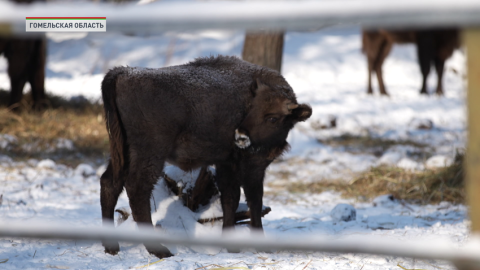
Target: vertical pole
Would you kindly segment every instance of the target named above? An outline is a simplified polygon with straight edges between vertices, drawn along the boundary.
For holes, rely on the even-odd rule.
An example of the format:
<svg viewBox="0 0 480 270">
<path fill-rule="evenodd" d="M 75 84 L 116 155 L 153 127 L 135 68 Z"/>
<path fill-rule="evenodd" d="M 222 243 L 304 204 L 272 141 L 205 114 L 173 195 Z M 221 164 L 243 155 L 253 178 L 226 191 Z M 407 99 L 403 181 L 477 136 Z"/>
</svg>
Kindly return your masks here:
<svg viewBox="0 0 480 270">
<path fill-rule="evenodd" d="M 467 202 L 469 206 L 469 213 L 471 221 L 471 232 L 474 234 L 480 234 L 480 28 L 468 28 L 463 31 L 463 40 L 467 53 L 467 81 L 468 85 L 467 92 L 467 101 L 468 133 L 467 151 L 465 161 L 466 180 L 465 187 L 467 194 Z M 464 260 L 459 260 L 454 263 L 458 270 L 480 270 L 480 265 Z"/>
<path fill-rule="evenodd" d="M 473 233 L 480 233 L 480 28 L 470 28 L 463 31 L 464 44 L 467 50 L 467 54 L 468 90 L 467 94 L 468 118 L 468 140 L 466 160 L 466 183 L 467 199 L 470 209 L 471 229 Z"/>
</svg>

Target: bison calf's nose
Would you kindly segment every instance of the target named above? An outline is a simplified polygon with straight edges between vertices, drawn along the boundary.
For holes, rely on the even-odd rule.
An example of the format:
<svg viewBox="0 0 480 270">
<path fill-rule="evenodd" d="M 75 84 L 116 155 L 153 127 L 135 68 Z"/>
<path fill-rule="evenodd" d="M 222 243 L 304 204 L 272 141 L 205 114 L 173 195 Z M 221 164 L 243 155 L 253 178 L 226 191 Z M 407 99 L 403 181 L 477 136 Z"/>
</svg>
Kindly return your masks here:
<svg viewBox="0 0 480 270">
<path fill-rule="evenodd" d="M 247 148 L 249 145 L 250 147 L 251 142 L 249 137 L 241 132 L 237 129 L 235 131 L 235 143 L 237 146 L 238 147 L 242 149 Z"/>
</svg>

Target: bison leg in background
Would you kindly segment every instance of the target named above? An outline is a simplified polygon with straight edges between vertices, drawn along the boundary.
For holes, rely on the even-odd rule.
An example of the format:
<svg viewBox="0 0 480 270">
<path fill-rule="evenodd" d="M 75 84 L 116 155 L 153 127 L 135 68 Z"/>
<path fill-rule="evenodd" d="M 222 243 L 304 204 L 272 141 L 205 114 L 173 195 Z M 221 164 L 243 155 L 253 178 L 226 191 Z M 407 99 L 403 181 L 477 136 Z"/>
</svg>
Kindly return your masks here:
<svg viewBox="0 0 480 270">
<path fill-rule="evenodd" d="M 428 31 L 419 31 L 417 35 L 417 54 L 420 67 L 422 75 L 422 86 L 419 94 L 428 94 L 427 89 L 427 79 L 430 72 L 431 65 L 434 59 L 435 51 L 435 43 L 433 35 Z"/>
<path fill-rule="evenodd" d="M 435 56 L 434 62 L 436 70 L 437 76 L 437 85 L 436 94 L 440 96 L 444 94 L 443 89 L 443 82 L 442 84 L 444 68 L 445 60 L 437 56 L 436 58 Z"/>
<path fill-rule="evenodd" d="M 372 83 L 371 79 L 373 71 L 373 59 L 369 58 L 367 59 L 368 65 L 368 79 L 367 94 L 373 95 Z"/>
<path fill-rule="evenodd" d="M 380 93 L 383 95 L 388 95 L 385 88 L 383 80 L 382 67 L 383 63 L 385 59 L 388 55 L 392 47 L 393 43 L 388 40 L 383 34 L 377 31 L 364 31 L 362 34 L 362 51 L 366 54 L 367 58 L 368 68 L 368 81 L 367 94 L 373 94 L 372 84 L 371 79 L 373 72 L 375 72 L 379 83 Z"/>
<path fill-rule="evenodd" d="M 9 108 L 16 111 L 19 109 L 21 98 L 22 100 L 23 89 L 27 80 L 26 75 L 25 77 L 23 73 L 19 76 L 14 76 L 13 78 L 11 74 L 10 78 L 11 86 L 10 101 L 8 105 Z"/>
<path fill-rule="evenodd" d="M 125 188 L 128 196 L 133 218 L 137 223 L 140 226 L 145 229 L 149 228 L 153 230 L 151 215 L 151 211 L 150 200 L 154 186 L 162 173 L 165 160 L 163 159 L 154 159 L 154 160 L 146 158 L 146 159 L 137 160 L 130 163 L 138 164 L 138 167 L 133 170 L 129 170 L 134 174 L 129 174 L 125 183 Z M 163 258 L 173 256 L 173 255 L 165 246 L 152 246 L 148 244 L 145 244 L 147 251 L 159 258 Z M 148 157 L 151 156 L 147 154 L 144 156 Z"/>
<path fill-rule="evenodd" d="M 16 107 L 12 109 L 18 109 L 20 101 L 21 101 L 24 87 L 28 79 L 28 61 L 30 57 L 31 51 L 28 41 L 19 41 L 15 43 L 15 49 L 10 51 L 7 55 L 8 63 L 8 74 L 10 79 L 11 85 L 11 89 L 9 107 Z"/>
<path fill-rule="evenodd" d="M 32 90 L 33 105 L 35 109 L 40 109 L 46 104 L 41 104 L 45 102 L 45 90 L 44 85 L 45 75 L 46 53 L 46 40 L 40 39 L 35 41 L 34 56 L 31 64 L 29 78 L 28 80 L 31 86 Z"/>
<path fill-rule="evenodd" d="M 378 50 L 379 45 L 381 41 L 381 35 L 377 32 L 368 32 L 364 31 L 362 34 L 362 49 L 365 54 L 367 58 L 368 68 L 368 79 L 367 94 L 373 94 L 372 84 L 371 79 L 373 72 L 374 68 L 374 64 Z"/>
<path fill-rule="evenodd" d="M 45 78 L 46 48 L 46 39 L 2 39 L 0 42 L 0 53 L 4 53 L 8 61 L 8 74 L 10 78 L 11 88 L 9 107 L 15 110 L 19 110 L 19 104 L 21 101 L 25 84 L 28 81 L 31 85 L 34 108 L 40 108 L 45 98 L 44 82 Z"/>
<path fill-rule="evenodd" d="M 110 161 L 106 170 L 101 177 L 100 181 L 101 187 L 101 192 L 100 196 L 101 204 L 102 215 L 103 225 L 113 227 L 114 223 L 114 212 L 117 201 L 119 196 L 123 190 L 124 183 L 123 180 L 123 176 L 121 179 L 117 179 L 118 183 L 114 183 L 114 178 L 113 180 L 112 165 Z M 105 248 L 105 252 L 110 254 L 115 255 L 119 252 L 119 246 L 118 242 L 111 242 L 103 241 L 103 245 Z"/>
<path fill-rule="evenodd" d="M 374 68 L 377 78 L 379 86 L 380 94 L 389 96 L 388 95 L 384 84 L 382 68 L 384 61 L 392 49 L 393 43 L 385 39 L 381 44 L 376 58 L 374 64 Z"/>
</svg>

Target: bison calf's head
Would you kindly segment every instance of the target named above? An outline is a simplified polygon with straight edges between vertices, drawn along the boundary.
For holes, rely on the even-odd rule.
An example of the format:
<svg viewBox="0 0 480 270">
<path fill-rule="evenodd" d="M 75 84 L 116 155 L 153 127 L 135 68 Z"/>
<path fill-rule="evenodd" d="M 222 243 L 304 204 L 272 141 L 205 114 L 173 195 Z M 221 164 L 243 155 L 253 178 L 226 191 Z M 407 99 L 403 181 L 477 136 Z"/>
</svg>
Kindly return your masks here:
<svg viewBox="0 0 480 270">
<path fill-rule="evenodd" d="M 271 87 L 263 83 L 257 78 L 253 92 L 255 96 L 247 115 L 239 127 L 235 132 L 235 142 L 238 148 L 246 148 L 250 146 L 257 147 L 273 147 L 287 144 L 286 140 L 288 133 L 297 122 L 305 121 L 311 116 L 312 112 L 311 107 L 305 104 L 297 104 L 296 100 L 291 98 L 279 96 L 272 91 Z"/>
</svg>

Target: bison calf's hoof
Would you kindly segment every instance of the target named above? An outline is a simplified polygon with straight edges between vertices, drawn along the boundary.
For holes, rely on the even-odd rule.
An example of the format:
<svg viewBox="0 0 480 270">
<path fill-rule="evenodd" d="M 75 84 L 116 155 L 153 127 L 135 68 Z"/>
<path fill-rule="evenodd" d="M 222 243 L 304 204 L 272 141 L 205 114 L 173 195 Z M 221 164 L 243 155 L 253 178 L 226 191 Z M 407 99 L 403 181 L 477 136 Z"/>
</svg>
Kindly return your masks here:
<svg viewBox="0 0 480 270">
<path fill-rule="evenodd" d="M 174 256 L 167 248 L 162 246 L 163 247 L 157 247 L 153 248 L 151 247 L 147 248 L 148 252 L 153 255 L 161 259 L 169 257 Z"/>
<path fill-rule="evenodd" d="M 237 146 L 238 147 L 242 149 L 246 148 L 251 145 L 250 139 L 248 136 L 239 132 L 237 128 L 235 131 L 235 143 Z"/>
<path fill-rule="evenodd" d="M 240 253 L 240 249 L 236 248 L 227 248 L 228 253 Z"/>
<path fill-rule="evenodd" d="M 103 245 L 105 248 L 104 252 L 113 255 L 117 255 L 119 251 L 119 244 L 117 243 L 107 243 L 109 244 L 103 243 Z"/>
</svg>

